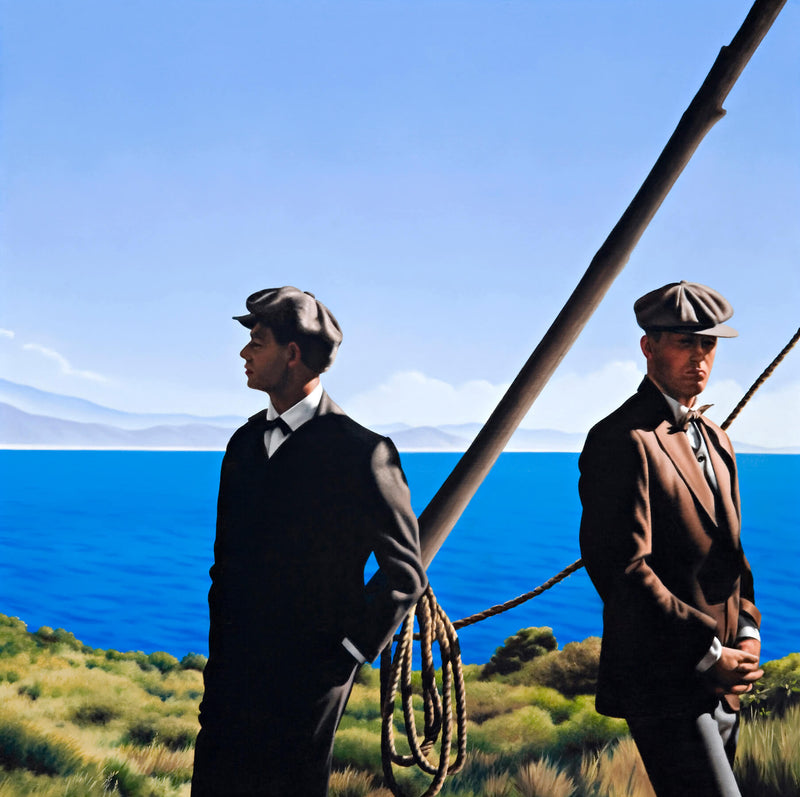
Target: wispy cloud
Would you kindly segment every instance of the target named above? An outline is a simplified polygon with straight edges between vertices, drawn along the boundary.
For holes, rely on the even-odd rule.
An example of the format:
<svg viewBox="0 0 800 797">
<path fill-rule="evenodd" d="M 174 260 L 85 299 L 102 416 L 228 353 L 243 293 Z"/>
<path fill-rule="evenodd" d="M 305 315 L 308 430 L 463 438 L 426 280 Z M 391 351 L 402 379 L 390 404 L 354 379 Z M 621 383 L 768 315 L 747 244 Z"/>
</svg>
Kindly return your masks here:
<svg viewBox="0 0 800 797">
<path fill-rule="evenodd" d="M 14 339 L 15 333 L 11 330 L 4 329 L 0 328 L 0 338 Z"/>
<path fill-rule="evenodd" d="M 107 378 L 97 373 L 86 370 L 75 369 L 65 357 L 56 351 L 40 344 L 32 343 L 27 343 L 22 346 L 23 350 L 32 351 L 36 352 L 53 361 L 57 364 L 62 374 L 81 378 L 97 382 L 108 382 Z"/>
<path fill-rule="evenodd" d="M 420 371 L 402 371 L 394 374 L 384 383 L 358 394 L 347 402 L 348 412 L 361 421 L 368 424 L 386 424 L 396 422 L 403 422 L 413 426 L 430 426 L 484 421 L 502 396 L 507 386 L 503 385 L 494 385 L 485 380 L 472 380 L 455 386 L 442 380 L 427 376 Z"/>
<path fill-rule="evenodd" d="M 433 426 L 486 421 L 508 388 L 508 384 L 493 384 L 484 380 L 474 380 L 458 384 L 451 384 L 416 371 L 394 373 L 385 383 L 358 394 L 345 402 L 347 412 L 366 425 L 386 425 L 401 422 L 414 426 Z M 643 367 L 635 361 L 615 361 L 588 373 L 557 374 L 546 387 L 520 425 L 524 428 L 584 432 L 633 394 L 644 375 Z M 800 382 L 777 389 L 764 386 L 736 420 L 729 432 L 734 439 L 756 445 L 772 448 L 800 445 L 800 425 L 794 421 L 800 401 Z M 721 424 L 743 395 L 745 389 L 734 380 L 712 381 L 702 400 L 714 405 L 707 415 Z"/>
<path fill-rule="evenodd" d="M 485 421 L 508 389 L 509 384 L 493 384 L 485 380 L 470 380 L 457 386 L 413 370 L 395 373 L 383 384 L 358 394 L 347 402 L 348 412 L 364 423 L 376 425 L 402 422 L 415 426 L 434 426 Z M 527 428 L 542 428 L 582 432 L 610 411 L 634 391 L 643 374 L 634 362 L 614 362 L 588 375 L 568 374 L 554 378 L 544 390 L 521 425 Z M 593 396 L 587 407 L 586 395 Z"/>
<path fill-rule="evenodd" d="M 770 448 L 779 448 L 800 446 L 800 424 L 797 419 L 798 408 L 800 408 L 800 382 L 793 382 L 774 389 L 768 383 L 759 389 L 733 422 L 728 432 L 732 438 L 739 441 Z M 739 385 L 729 382 L 722 382 L 713 390 L 716 396 L 718 387 L 724 399 L 725 412 L 730 412 L 741 398 L 744 391 Z M 713 420 L 721 420 L 715 416 Z"/>
</svg>

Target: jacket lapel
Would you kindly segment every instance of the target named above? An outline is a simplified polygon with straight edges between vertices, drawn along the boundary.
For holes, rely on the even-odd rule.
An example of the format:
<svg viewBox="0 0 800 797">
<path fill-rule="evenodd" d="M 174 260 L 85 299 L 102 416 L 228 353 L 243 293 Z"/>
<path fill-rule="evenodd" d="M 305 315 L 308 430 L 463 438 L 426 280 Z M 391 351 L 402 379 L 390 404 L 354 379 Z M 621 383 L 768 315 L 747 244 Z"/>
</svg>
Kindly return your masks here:
<svg viewBox="0 0 800 797">
<path fill-rule="evenodd" d="M 714 524 L 716 524 L 715 498 L 712 490 L 693 453 L 686 434 L 681 431 L 673 431 L 673 425 L 669 420 L 665 420 L 654 429 L 656 436 L 662 448 L 668 456 L 681 477 Z"/>
<path fill-rule="evenodd" d="M 695 457 L 685 432 L 675 430 L 672 411 L 658 388 L 649 378 L 645 377 L 639 387 L 639 392 L 647 402 L 647 413 L 651 415 L 654 433 L 661 447 L 666 454 L 696 500 L 703 508 L 712 522 L 716 525 L 716 503 L 713 491 Z"/>
<path fill-rule="evenodd" d="M 738 500 L 735 496 L 735 488 L 732 481 L 733 463 L 716 430 L 710 423 L 703 419 L 698 425 L 705 440 L 709 452 L 711 463 L 717 480 L 720 503 L 718 503 L 724 514 L 728 527 L 736 534 L 739 527 L 739 513 Z"/>
</svg>

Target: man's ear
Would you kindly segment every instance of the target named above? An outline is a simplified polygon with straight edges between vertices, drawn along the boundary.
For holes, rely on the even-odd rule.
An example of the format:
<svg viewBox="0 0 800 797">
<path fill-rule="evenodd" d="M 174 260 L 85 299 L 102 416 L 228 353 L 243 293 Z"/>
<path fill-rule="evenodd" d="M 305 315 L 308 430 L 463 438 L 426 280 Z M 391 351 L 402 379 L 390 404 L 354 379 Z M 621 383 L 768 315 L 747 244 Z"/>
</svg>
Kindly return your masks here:
<svg viewBox="0 0 800 797">
<path fill-rule="evenodd" d="M 641 337 L 640 341 L 640 345 L 642 352 L 647 360 L 649 361 L 653 355 L 652 343 L 653 343 L 652 339 L 646 334 Z"/>
<path fill-rule="evenodd" d="M 288 356 L 287 365 L 296 366 L 302 362 L 301 351 L 297 343 L 291 340 L 286 347 Z"/>
</svg>

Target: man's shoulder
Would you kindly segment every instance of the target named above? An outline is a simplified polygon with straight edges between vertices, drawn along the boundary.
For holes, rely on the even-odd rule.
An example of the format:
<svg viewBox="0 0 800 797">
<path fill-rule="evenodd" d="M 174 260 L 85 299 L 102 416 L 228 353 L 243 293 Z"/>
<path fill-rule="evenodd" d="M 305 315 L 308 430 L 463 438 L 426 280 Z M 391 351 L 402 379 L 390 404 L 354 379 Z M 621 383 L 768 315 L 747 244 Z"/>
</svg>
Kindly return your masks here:
<svg viewBox="0 0 800 797">
<path fill-rule="evenodd" d="M 629 433 L 636 429 L 651 430 L 667 416 L 666 409 L 668 409 L 662 397 L 642 386 L 637 393 L 630 397 L 614 411 L 594 425 L 590 431 L 588 436 L 616 436 Z"/>
<path fill-rule="evenodd" d="M 372 450 L 387 438 L 354 420 L 338 407 L 336 411 L 322 412 L 313 419 L 315 433 L 326 435 L 337 438 L 343 443 L 357 447 L 362 447 Z"/>
</svg>

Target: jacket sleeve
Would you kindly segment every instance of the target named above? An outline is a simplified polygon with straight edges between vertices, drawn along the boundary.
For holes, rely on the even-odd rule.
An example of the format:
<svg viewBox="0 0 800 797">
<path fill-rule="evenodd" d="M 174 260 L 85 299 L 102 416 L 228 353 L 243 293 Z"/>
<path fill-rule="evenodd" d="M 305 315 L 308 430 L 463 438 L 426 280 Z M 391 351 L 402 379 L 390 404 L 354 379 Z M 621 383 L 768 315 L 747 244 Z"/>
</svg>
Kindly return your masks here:
<svg viewBox="0 0 800 797">
<path fill-rule="evenodd" d="M 373 451 L 370 464 L 370 478 L 374 500 L 372 515 L 369 519 L 373 550 L 379 569 L 365 587 L 364 614 L 354 626 L 346 629 L 346 636 L 369 661 L 373 660 L 388 642 L 400 623 L 422 594 L 428 585 L 421 557 L 417 519 L 411 507 L 409 490 L 396 448 L 388 438 L 383 438 Z"/>
</svg>

